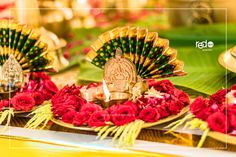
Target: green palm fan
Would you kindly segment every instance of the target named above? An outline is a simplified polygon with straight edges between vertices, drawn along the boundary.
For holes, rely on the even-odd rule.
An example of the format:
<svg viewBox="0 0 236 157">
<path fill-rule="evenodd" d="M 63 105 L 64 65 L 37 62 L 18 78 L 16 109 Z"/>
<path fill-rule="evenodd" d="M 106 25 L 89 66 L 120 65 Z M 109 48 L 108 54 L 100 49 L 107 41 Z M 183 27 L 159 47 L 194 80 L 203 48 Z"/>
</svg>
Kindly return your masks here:
<svg viewBox="0 0 236 157">
<path fill-rule="evenodd" d="M 47 51 L 47 44 L 41 41 L 40 42 L 40 37 L 39 33 L 38 33 L 29 27 L 28 26 L 19 24 L 16 22 L 8 20 L 1 20 L 0 23 L 0 66 L 1 66 L 7 61 L 10 56 L 13 56 L 20 65 L 24 73 L 40 71 L 54 71 L 54 70 L 51 65 L 52 61 Z"/>
<path fill-rule="evenodd" d="M 148 32 L 147 28 L 133 27 L 126 26 L 124 27 L 118 27 L 112 30 L 106 32 L 99 36 L 97 41 L 91 46 L 92 48 L 87 55 L 87 59 L 93 64 L 103 69 L 105 64 L 110 58 L 116 57 L 115 56 L 116 49 L 120 48 L 122 51 L 122 56 L 130 60 L 136 67 L 137 74 L 143 79 L 148 78 L 158 78 L 176 76 L 182 76 L 186 74 L 183 70 L 183 62 L 176 59 L 177 55 L 177 51 L 174 49 L 169 47 L 169 40 L 161 38 L 159 38 L 157 32 Z"/>
</svg>

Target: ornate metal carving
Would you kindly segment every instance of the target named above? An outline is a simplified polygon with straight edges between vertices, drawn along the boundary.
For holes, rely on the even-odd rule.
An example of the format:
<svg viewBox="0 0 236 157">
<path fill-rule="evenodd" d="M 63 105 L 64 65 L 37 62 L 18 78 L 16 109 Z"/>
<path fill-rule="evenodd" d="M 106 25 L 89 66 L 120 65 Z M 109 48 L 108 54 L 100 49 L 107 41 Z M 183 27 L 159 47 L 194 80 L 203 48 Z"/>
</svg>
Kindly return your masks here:
<svg viewBox="0 0 236 157">
<path fill-rule="evenodd" d="M 124 91 L 129 90 L 130 85 L 132 85 L 136 83 L 137 79 L 136 69 L 133 63 L 131 62 L 127 59 L 122 57 L 122 52 L 120 48 L 119 47 L 116 51 L 116 53 L 115 58 L 111 59 L 105 64 L 104 71 L 104 78 L 107 84 L 110 91 Z"/>
<path fill-rule="evenodd" d="M 13 55 L 10 55 L 8 59 L 3 65 L 1 75 L 2 73 L 1 81 L 7 83 L 7 86 L 13 87 L 17 84 L 21 83 L 22 84 L 24 80 L 23 80 L 24 78 L 23 71 L 20 65 L 17 61 Z"/>
</svg>

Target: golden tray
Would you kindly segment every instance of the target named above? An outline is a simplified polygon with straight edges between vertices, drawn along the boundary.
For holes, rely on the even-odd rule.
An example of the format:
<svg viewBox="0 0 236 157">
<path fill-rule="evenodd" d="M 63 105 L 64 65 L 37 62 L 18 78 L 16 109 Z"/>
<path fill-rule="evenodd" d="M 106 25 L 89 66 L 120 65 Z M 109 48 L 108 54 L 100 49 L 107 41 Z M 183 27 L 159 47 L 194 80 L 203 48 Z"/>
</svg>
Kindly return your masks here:
<svg viewBox="0 0 236 157">
<path fill-rule="evenodd" d="M 144 123 L 143 127 L 141 128 L 146 128 L 162 124 L 168 122 L 172 121 L 173 120 L 178 118 L 188 112 L 189 108 L 189 106 L 184 107 L 181 111 L 181 112 L 176 115 L 172 115 L 166 118 L 161 119 L 156 122 L 150 123 Z M 88 131 L 94 131 L 95 128 L 91 128 L 83 126 L 79 127 L 75 126 L 72 124 L 66 123 L 61 120 L 60 120 L 53 118 L 52 117 L 51 121 L 56 124 L 67 128 L 79 130 Z"/>
<path fill-rule="evenodd" d="M 213 138 L 224 143 L 229 144 L 236 145 L 236 136 L 232 136 L 227 134 L 219 133 L 221 132 L 210 131 L 208 134 L 208 136 Z"/>
</svg>

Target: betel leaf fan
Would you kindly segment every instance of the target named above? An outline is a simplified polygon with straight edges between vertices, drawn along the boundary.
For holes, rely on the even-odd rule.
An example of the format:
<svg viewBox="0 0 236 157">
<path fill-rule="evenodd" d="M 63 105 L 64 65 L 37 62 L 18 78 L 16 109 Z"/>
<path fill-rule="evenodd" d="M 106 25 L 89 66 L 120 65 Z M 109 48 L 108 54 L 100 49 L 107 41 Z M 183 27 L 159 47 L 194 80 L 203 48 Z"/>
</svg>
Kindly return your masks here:
<svg viewBox="0 0 236 157">
<path fill-rule="evenodd" d="M 52 60 L 49 55 L 47 49 L 47 44 L 41 41 L 40 40 L 40 34 L 28 26 L 26 25 L 22 25 L 14 21 L 8 20 L 0 20 L 0 66 L 3 66 L 10 56 L 14 56 L 15 60 L 19 63 L 22 69 L 23 73 L 33 72 L 40 71 L 53 71 L 53 69 L 51 65 L 52 61 Z"/>
<path fill-rule="evenodd" d="M 103 69 L 105 64 L 111 58 L 115 57 L 116 50 L 120 48 L 122 51 L 122 56 L 127 59 L 128 59 L 135 65 L 136 69 L 137 75 L 144 79 L 149 78 L 158 78 L 176 76 L 182 76 L 186 74 L 183 70 L 184 63 L 176 58 L 177 56 L 177 51 L 169 46 L 169 40 L 158 37 L 158 33 L 154 32 L 148 32 L 147 28 L 133 27 L 126 26 L 124 27 L 118 27 L 112 30 L 106 32 L 99 36 L 97 41 L 92 44 L 90 52 L 87 55 L 87 59 L 93 64 Z"/>
</svg>

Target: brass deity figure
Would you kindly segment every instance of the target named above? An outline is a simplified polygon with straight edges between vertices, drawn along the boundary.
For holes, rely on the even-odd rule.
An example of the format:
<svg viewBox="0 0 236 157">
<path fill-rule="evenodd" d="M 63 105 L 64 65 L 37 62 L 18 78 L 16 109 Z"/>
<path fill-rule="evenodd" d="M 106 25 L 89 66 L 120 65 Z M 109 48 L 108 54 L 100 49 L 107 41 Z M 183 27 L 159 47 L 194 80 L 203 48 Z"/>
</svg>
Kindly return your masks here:
<svg viewBox="0 0 236 157">
<path fill-rule="evenodd" d="M 133 63 L 131 62 L 127 59 L 122 57 L 122 51 L 119 47 L 116 51 L 116 53 L 115 58 L 111 59 L 105 64 L 104 71 L 104 78 L 110 92 L 126 92 L 137 82 L 137 78 L 136 69 Z"/>
</svg>

